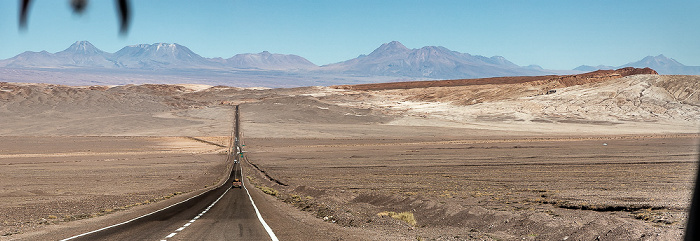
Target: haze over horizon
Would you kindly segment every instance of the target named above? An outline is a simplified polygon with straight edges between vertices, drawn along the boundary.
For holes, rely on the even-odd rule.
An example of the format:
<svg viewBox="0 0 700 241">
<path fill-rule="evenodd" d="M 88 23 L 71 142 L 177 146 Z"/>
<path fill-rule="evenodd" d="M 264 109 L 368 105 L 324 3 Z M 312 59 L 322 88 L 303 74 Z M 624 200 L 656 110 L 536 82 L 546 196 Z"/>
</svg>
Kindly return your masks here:
<svg viewBox="0 0 700 241">
<path fill-rule="evenodd" d="M 25 51 L 38 51 L 59 52 L 77 40 L 87 40 L 108 52 L 115 52 L 128 44 L 177 43 L 186 46 L 204 57 L 229 57 L 236 54 L 268 52 L 301 55 L 317 65 L 331 64 L 357 57 L 357 53 L 369 53 L 380 44 L 398 40 L 410 49 L 426 46 L 443 46 L 454 51 L 486 56 L 502 56 L 520 66 L 536 64 L 548 69 L 573 69 L 582 64 L 618 66 L 651 55 L 663 54 L 687 65 L 700 65 L 700 51 L 694 40 L 700 38 L 700 32 L 693 27 L 700 24 L 693 10 L 698 9 L 700 3 L 691 1 L 656 2 L 652 1 L 577 2 L 561 1 L 539 1 L 535 2 L 513 1 L 484 2 L 468 1 L 380 1 L 287 2 L 283 1 L 249 2 L 237 1 L 208 1 L 195 4 L 185 1 L 132 1 L 133 20 L 128 35 L 119 38 L 115 7 L 113 1 L 90 1 L 84 16 L 74 16 L 68 6 L 68 1 L 34 1 L 30 10 L 28 28 L 24 31 L 18 30 L 18 1 L 1 1 L 0 6 L 0 34 L 3 40 L 0 49 L 0 59 L 10 58 Z"/>
</svg>

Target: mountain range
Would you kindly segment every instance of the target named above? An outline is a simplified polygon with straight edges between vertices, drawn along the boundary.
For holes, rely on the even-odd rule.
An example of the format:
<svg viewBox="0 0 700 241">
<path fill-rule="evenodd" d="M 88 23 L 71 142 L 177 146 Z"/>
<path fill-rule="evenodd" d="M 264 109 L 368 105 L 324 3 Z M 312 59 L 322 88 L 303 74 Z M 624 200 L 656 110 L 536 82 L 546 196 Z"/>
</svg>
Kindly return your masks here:
<svg viewBox="0 0 700 241">
<path fill-rule="evenodd" d="M 77 41 L 65 50 L 55 53 L 27 51 L 12 58 L 0 61 L 0 67 L 13 68 L 90 68 L 156 70 L 173 69 L 217 69 L 221 70 L 240 69 L 256 69 L 260 70 L 297 71 L 301 70 L 310 72 L 343 74 L 357 76 L 384 76 L 431 79 L 492 77 L 496 76 L 553 74 L 555 71 L 519 66 L 500 56 L 487 57 L 456 52 L 443 47 L 428 46 L 417 49 L 410 49 L 397 41 L 385 43 L 368 55 L 361 55 L 356 58 L 333 64 L 318 66 L 300 56 L 277 54 L 267 52 L 239 54 L 227 59 L 219 58 L 204 58 L 183 45 L 162 43 L 133 45 L 127 46 L 114 53 L 102 51 L 87 41 Z"/>
<path fill-rule="evenodd" d="M 383 44 L 378 48 L 368 55 L 362 55 L 357 58 L 321 67 L 326 71 L 357 75 L 373 75 L 398 76 L 439 79 L 480 78 L 484 77 L 530 75 L 554 74 L 554 71 L 539 70 L 519 66 L 500 56 L 487 57 L 456 52 L 443 47 L 428 46 L 417 49 L 409 49 L 396 40 L 391 42 Z"/>
<path fill-rule="evenodd" d="M 153 44 L 142 44 L 126 46 L 114 53 L 109 53 L 99 49 L 87 41 L 77 41 L 65 50 L 52 54 L 45 51 L 39 52 L 27 51 L 7 60 L 0 60 L 0 67 L 21 68 L 89 68 L 122 69 L 157 70 L 170 69 L 223 69 L 227 68 L 240 69 L 258 68 L 263 69 L 287 69 L 317 67 L 304 58 L 294 55 L 271 54 L 265 51 L 259 54 L 244 54 L 234 56 L 228 59 L 216 58 L 205 58 L 195 53 L 188 48 L 178 44 L 157 43 Z"/>
<path fill-rule="evenodd" d="M 119 74 L 125 75 L 113 80 L 90 80 L 91 83 L 110 84 L 123 84 L 129 73 L 137 73 L 144 78 L 144 73 L 150 76 L 169 75 L 181 77 L 184 72 L 190 77 L 179 81 L 186 81 L 207 79 L 216 84 L 230 84 L 227 80 L 237 79 L 241 81 L 263 83 L 267 86 L 301 86 L 311 84 L 320 85 L 366 83 L 384 81 L 439 79 L 457 79 L 511 76 L 526 76 L 581 73 L 602 69 L 611 69 L 625 67 L 650 67 L 662 74 L 700 74 L 700 67 L 683 65 L 662 55 L 646 57 L 640 61 L 617 67 L 609 66 L 580 66 L 573 70 L 548 70 L 536 65 L 519 66 L 500 56 L 487 57 L 454 51 L 438 46 L 428 46 L 417 49 L 409 49 L 399 42 L 395 41 L 383 44 L 369 54 L 337 63 L 318 66 L 300 56 L 288 54 L 277 54 L 268 52 L 237 54 L 229 58 L 204 58 L 184 46 L 174 43 L 139 44 L 127 46 L 114 53 L 102 51 L 87 41 L 77 41 L 65 50 L 56 53 L 27 51 L 9 59 L 0 60 L 0 68 L 13 70 L 50 71 L 54 73 L 90 73 L 92 79 L 98 72 L 100 76 Z M 17 73 L 14 79 L 0 75 L 0 81 L 21 81 L 25 80 Z M 134 83 L 147 80 L 132 80 Z M 288 81 L 284 83 L 275 82 Z"/>
<path fill-rule="evenodd" d="M 628 63 L 617 67 L 613 66 L 600 65 L 596 66 L 582 65 L 574 69 L 579 71 L 588 72 L 601 69 L 604 70 L 617 69 L 627 67 L 643 68 L 648 67 L 656 70 L 659 74 L 666 75 L 700 75 L 700 66 L 687 66 L 680 63 L 674 59 L 661 55 L 656 56 L 648 56 L 639 61 Z"/>
</svg>

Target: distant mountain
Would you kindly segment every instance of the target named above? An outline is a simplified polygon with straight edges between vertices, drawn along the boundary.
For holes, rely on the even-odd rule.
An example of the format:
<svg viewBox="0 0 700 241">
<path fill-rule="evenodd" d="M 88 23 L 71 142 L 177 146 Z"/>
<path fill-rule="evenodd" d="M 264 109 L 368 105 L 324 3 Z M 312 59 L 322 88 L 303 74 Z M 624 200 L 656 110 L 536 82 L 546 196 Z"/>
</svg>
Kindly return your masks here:
<svg viewBox="0 0 700 241">
<path fill-rule="evenodd" d="M 656 56 L 648 56 L 639 61 L 628 63 L 622 67 L 648 67 L 654 69 L 661 74 L 693 75 L 700 75 L 700 66 L 687 66 L 680 63 L 674 59 L 665 57 L 664 55 L 660 55 Z"/>
<path fill-rule="evenodd" d="M 0 67 L 21 68 L 39 68 L 56 67 L 61 65 L 62 61 L 53 54 L 46 51 L 36 52 L 30 51 L 26 51 L 10 59 L 0 60 Z"/>
<path fill-rule="evenodd" d="M 661 54 L 662 55 L 654 56 L 648 56 L 639 61 L 626 64 L 625 66 L 633 67 L 638 66 L 653 66 L 659 68 L 675 68 L 684 67 L 686 66 L 673 59 L 669 58 Z"/>
<path fill-rule="evenodd" d="M 67 67 L 103 67 L 105 68 L 114 67 L 115 63 L 110 59 L 112 55 L 97 48 L 87 41 L 77 41 L 65 50 L 55 53 L 55 56 L 62 62 L 60 66 Z"/>
<path fill-rule="evenodd" d="M 86 41 L 77 41 L 68 48 L 54 54 L 46 52 L 47 51 L 36 52 L 27 51 L 7 60 L 0 61 L 0 66 L 11 67 L 21 67 L 25 68 L 29 67 L 48 68 L 92 67 L 103 67 L 105 68 L 114 67 L 114 62 L 110 60 L 111 54 L 100 50 L 90 43 Z"/>
<path fill-rule="evenodd" d="M 544 70 L 541 66 L 533 64 L 531 65 L 525 66 L 524 68 L 539 70 Z"/>
<path fill-rule="evenodd" d="M 438 46 L 427 46 L 417 49 L 410 49 L 397 41 L 382 44 L 369 54 L 338 63 L 318 66 L 300 56 L 288 54 L 276 54 L 265 51 L 258 53 L 237 54 L 229 58 L 204 58 L 186 47 L 175 43 L 140 44 L 127 46 L 114 53 L 102 51 L 87 41 L 77 41 L 65 50 L 56 53 L 27 51 L 8 59 L 0 60 L 0 81 L 17 82 L 64 82 L 90 84 L 158 83 L 173 81 L 180 83 L 225 84 L 234 84 L 238 86 L 252 86 L 289 87 L 296 86 L 352 84 L 433 79 L 464 79 L 512 76 L 564 75 L 606 69 L 618 69 L 624 67 L 649 67 L 663 74 L 677 74 L 700 75 L 700 66 L 686 66 L 662 55 L 647 57 L 639 61 L 616 67 L 608 66 L 580 66 L 573 70 L 549 70 L 537 65 L 519 66 L 500 56 L 487 57 L 454 51 Z"/>
<path fill-rule="evenodd" d="M 127 46 L 114 53 L 104 52 L 87 41 L 77 41 L 65 50 L 56 53 L 27 51 L 12 58 L 0 61 L 0 67 L 17 68 L 49 68 L 53 69 L 76 68 L 95 68 L 145 70 L 168 69 L 244 69 L 285 70 L 308 69 L 319 67 L 305 59 L 296 55 L 273 54 L 266 51 L 258 54 L 239 54 L 228 59 L 216 58 L 205 58 L 195 53 L 186 47 L 175 43 L 171 44 L 166 43 L 142 44 Z"/>
<path fill-rule="evenodd" d="M 598 70 L 612 70 L 617 69 L 617 68 L 613 66 L 600 65 L 596 66 L 582 65 L 574 69 L 575 70 L 586 72 L 590 72 Z"/>
<path fill-rule="evenodd" d="M 368 55 L 362 55 L 353 59 L 338 63 L 322 66 L 321 70 L 360 76 L 392 76 L 440 79 L 479 78 L 483 77 L 552 74 L 542 69 L 520 67 L 500 56 L 487 57 L 456 52 L 443 47 L 428 46 L 417 49 L 409 49 L 396 40 L 391 42 L 383 44 Z"/>
<path fill-rule="evenodd" d="M 633 62 L 623 65 L 617 67 L 601 65 L 593 67 L 594 66 L 583 65 L 576 68 L 574 70 L 584 71 L 587 72 L 596 70 L 601 69 L 616 69 L 625 67 L 646 68 L 646 67 L 651 68 L 655 70 L 660 74 L 665 75 L 700 75 L 700 66 L 687 66 L 680 63 L 674 59 L 661 55 L 657 56 L 648 56 L 639 61 Z"/>
<path fill-rule="evenodd" d="M 144 44 L 126 46 L 112 55 L 112 58 L 118 67 L 123 68 L 149 69 L 180 68 L 188 69 L 197 68 L 211 68 L 214 62 L 195 53 L 188 48 L 178 44 L 157 43 L 152 45 Z"/>
<path fill-rule="evenodd" d="M 296 55 L 272 54 L 266 51 L 256 54 L 249 53 L 243 54 L 238 54 L 224 61 L 229 66 L 234 68 L 249 69 L 260 69 L 281 70 L 310 69 L 317 68 L 318 66 L 304 58 Z"/>
<path fill-rule="evenodd" d="M 87 41 L 77 41 L 68 48 L 60 52 L 55 53 L 58 55 L 72 55 L 91 56 L 95 56 L 108 55 L 110 54 L 99 49 Z"/>
</svg>

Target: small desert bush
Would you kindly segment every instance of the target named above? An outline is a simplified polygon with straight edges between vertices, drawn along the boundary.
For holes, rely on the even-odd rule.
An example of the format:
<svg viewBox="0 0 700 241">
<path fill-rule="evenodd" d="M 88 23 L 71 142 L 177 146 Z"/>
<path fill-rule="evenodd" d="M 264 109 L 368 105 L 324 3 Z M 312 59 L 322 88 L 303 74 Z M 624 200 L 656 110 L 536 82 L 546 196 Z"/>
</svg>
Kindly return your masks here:
<svg viewBox="0 0 700 241">
<path fill-rule="evenodd" d="M 414 214 L 411 212 L 403 212 L 399 213 L 393 212 L 384 211 L 377 214 L 377 216 L 388 216 L 397 220 L 403 221 L 407 223 L 412 226 L 414 226 L 418 223 L 415 219 Z"/>
<path fill-rule="evenodd" d="M 265 193 L 269 195 L 276 196 L 278 195 L 278 191 L 272 188 L 271 188 L 264 186 L 256 186 Z"/>
<path fill-rule="evenodd" d="M 632 212 L 632 214 L 634 217 L 634 218 L 646 221 L 650 221 L 653 220 L 658 213 L 654 212 L 653 212 L 651 208 L 647 209 L 642 209 L 635 212 Z"/>
</svg>

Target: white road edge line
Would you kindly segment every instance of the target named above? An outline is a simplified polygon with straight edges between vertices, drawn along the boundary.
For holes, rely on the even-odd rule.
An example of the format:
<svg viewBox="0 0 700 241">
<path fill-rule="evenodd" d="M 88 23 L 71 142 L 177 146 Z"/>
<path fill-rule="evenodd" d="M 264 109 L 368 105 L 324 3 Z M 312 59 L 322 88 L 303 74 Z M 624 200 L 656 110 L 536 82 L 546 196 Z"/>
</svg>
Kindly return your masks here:
<svg viewBox="0 0 700 241">
<path fill-rule="evenodd" d="M 262 217 L 250 194 L 248 190 L 245 186 L 245 183 L 243 183 L 243 178 L 241 178 L 242 185 L 250 199 L 251 203 L 253 206 L 257 216 L 259 220 L 267 232 L 270 237 L 272 241 L 279 241 L 278 239 L 272 230 L 267 224 Z M 242 166 L 241 167 L 241 173 L 243 173 Z"/>
<path fill-rule="evenodd" d="M 109 226 L 88 232 L 60 240 L 61 241 L 65 241 L 70 240 L 87 235 L 105 230 L 111 228 L 123 225 L 159 212 L 180 204 L 188 201 L 192 199 L 214 190 L 218 188 L 219 187 L 206 191 L 194 196 L 187 199 L 158 210 L 152 212 L 135 218 L 131 219 L 127 221 Z M 225 182 L 222 186 L 227 184 Z"/>
<path fill-rule="evenodd" d="M 230 189 L 227 189 L 225 192 L 212 203 L 203 211 L 194 218 L 187 223 L 185 224 L 181 227 L 177 229 L 176 230 L 175 232 L 165 237 L 165 239 L 160 240 L 163 241 L 164 241 L 174 236 L 179 232 L 183 230 L 195 221 L 204 214 L 220 200 Z"/>
</svg>

